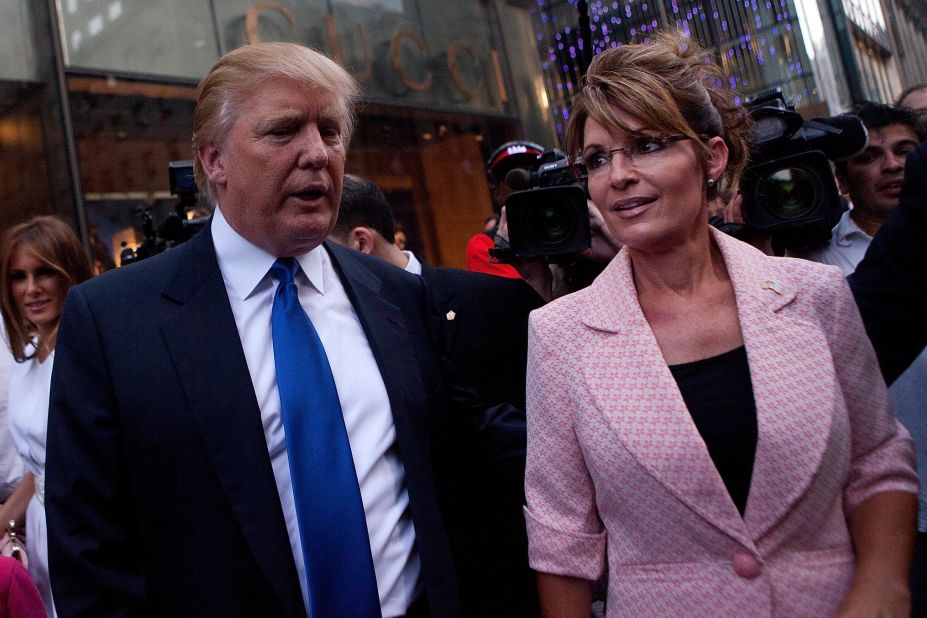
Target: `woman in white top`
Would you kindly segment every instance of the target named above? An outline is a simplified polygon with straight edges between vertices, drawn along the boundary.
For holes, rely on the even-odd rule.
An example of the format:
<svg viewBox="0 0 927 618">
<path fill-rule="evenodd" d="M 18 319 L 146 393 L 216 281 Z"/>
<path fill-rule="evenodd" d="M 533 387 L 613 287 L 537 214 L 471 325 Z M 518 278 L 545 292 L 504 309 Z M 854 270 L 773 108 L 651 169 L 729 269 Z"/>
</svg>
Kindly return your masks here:
<svg viewBox="0 0 927 618">
<path fill-rule="evenodd" d="M 4 506 L 4 524 L 13 519 L 21 521 L 25 514 L 27 544 L 30 557 L 30 571 L 41 593 L 49 616 L 55 616 L 48 571 L 44 502 L 44 473 L 49 391 L 57 329 L 66 293 L 70 286 L 88 279 L 91 274 L 87 256 L 71 227 L 56 217 L 41 216 L 7 230 L 0 248 L 0 307 L 11 351 L 16 362 L 10 375 L 8 421 L 14 444 L 28 471 L 23 483 L 35 483 L 26 507 L 21 500 L 10 500 Z M 13 494 L 22 494 L 22 487 Z"/>
</svg>

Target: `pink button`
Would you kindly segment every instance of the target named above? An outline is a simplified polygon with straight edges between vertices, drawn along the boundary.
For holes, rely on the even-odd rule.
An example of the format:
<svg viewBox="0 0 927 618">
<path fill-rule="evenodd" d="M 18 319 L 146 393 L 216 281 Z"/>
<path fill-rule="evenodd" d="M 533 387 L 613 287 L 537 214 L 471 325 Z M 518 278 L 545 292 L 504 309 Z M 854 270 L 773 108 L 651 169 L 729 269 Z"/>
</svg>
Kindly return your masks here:
<svg viewBox="0 0 927 618">
<path fill-rule="evenodd" d="M 733 569 L 738 576 L 747 579 L 752 579 L 760 575 L 762 568 L 760 563 L 752 554 L 745 552 L 739 552 L 732 557 L 732 563 Z"/>
</svg>

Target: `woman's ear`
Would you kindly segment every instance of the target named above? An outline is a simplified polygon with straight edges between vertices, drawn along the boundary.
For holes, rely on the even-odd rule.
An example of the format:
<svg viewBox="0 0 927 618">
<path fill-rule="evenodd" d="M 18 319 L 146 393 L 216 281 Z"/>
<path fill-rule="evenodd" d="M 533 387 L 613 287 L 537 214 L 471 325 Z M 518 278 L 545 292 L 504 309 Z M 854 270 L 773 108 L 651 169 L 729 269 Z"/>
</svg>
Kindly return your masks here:
<svg viewBox="0 0 927 618">
<path fill-rule="evenodd" d="M 706 168 L 708 178 L 717 182 L 724 172 L 727 166 L 729 151 L 726 143 L 723 138 L 716 136 L 708 140 L 707 145 L 710 150 Z"/>
</svg>

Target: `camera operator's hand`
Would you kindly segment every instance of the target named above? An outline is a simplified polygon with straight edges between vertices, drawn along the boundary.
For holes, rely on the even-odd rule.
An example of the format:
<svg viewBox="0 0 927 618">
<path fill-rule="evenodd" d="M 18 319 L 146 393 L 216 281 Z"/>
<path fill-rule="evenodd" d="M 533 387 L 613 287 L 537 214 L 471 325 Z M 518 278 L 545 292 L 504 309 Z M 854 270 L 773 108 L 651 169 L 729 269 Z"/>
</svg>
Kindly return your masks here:
<svg viewBox="0 0 927 618">
<path fill-rule="evenodd" d="M 587 200 L 590 221 L 591 241 L 591 247 L 578 255 L 582 258 L 601 263 L 608 263 L 615 257 L 622 246 L 608 227 L 601 213 L 591 200 Z"/>
<path fill-rule="evenodd" d="M 542 258 L 513 258 L 510 263 L 524 279 L 546 303 L 553 299 L 553 277 L 546 260 Z M 506 209 L 503 205 L 495 238 L 497 247 L 508 245 L 508 237 Z"/>
</svg>

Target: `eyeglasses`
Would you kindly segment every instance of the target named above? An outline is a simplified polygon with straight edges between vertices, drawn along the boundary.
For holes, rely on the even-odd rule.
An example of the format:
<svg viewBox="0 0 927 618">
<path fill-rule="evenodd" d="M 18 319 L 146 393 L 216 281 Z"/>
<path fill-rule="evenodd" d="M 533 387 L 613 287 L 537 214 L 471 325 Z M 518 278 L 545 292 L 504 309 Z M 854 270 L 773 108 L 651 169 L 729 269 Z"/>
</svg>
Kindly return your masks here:
<svg viewBox="0 0 927 618">
<path fill-rule="evenodd" d="M 683 135 L 665 137 L 647 136 L 636 137 L 631 145 L 600 152 L 594 152 L 574 163 L 577 175 L 593 178 L 603 175 L 605 170 L 610 168 L 611 162 L 616 153 L 622 153 L 632 166 L 642 166 L 650 164 L 660 159 L 666 152 L 668 146 L 673 143 L 693 138 Z M 699 136 L 705 139 L 709 136 Z"/>
</svg>

